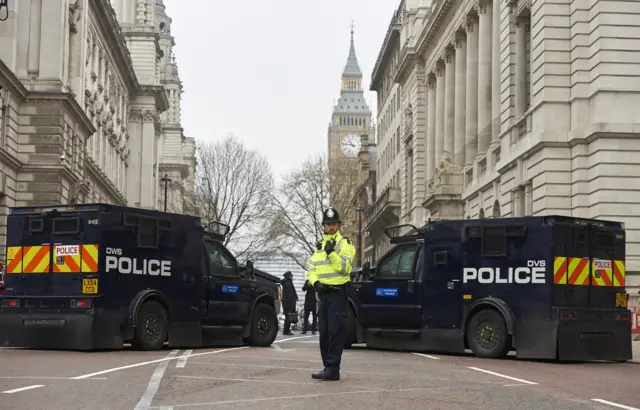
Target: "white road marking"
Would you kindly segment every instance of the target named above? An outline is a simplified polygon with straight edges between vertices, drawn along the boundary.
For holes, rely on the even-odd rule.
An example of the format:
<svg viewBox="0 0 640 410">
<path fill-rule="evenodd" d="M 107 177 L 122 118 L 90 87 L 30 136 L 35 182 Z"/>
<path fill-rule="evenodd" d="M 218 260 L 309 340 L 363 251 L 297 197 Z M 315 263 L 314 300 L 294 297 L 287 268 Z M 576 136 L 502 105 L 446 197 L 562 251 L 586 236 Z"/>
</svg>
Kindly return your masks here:
<svg viewBox="0 0 640 410">
<path fill-rule="evenodd" d="M 46 386 L 44 385 L 30 385 L 32 386 L 28 386 L 20 388 L 9 390 L 3 391 L 2 393 L 8 394 L 20 392 L 37 388 Z"/>
<path fill-rule="evenodd" d="M 192 379 L 215 380 L 235 381 L 257 383 L 268 383 L 285 384 L 308 385 L 317 385 L 317 383 L 309 382 L 284 381 L 270 380 L 257 379 L 237 378 L 224 378 L 201 376 L 186 376 L 178 375 L 174 377 Z"/>
<path fill-rule="evenodd" d="M 431 359 L 437 360 L 441 359 L 438 357 L 429 355 L 420 353 L 413 352 L 413 354 L 419 356 Z"/>
<path fill-rule="evenodd" d="M 470 369 L 477 371 L 482 372 L 496 376 L 512 380 L 531 385 L 538 385 L 538 383 L 529 381 L 522 379 L 517 378 L 494 372 L 474 367 L 467 367 Z"/>
<path fill-rule="evenodd" d="M 177 357 L 167 357 L 159 359 L 137 363 L 129 365 L 113 368 L 100 371 L 79 376 L 73 377 L 68 378 L 74 380 L 84 379 L 91 378 L 94 376 L 105 374 L 127 369 L 143 366 L 150 364 L 173 360 L 177 359 Z M 190 355 L 190 357 L 208 355 L 249 348 L 249 346 L 241 346 L 239 347 L 231 348 L 213 351 L 196 353 Z"/>
<path fill-rule="evenodd" d="M 220 401 L 214 402 L 192 403 L 182 403 L 172 405 L 172 408 L 206 406 L 226 404 L 247 403 L 251 403 L 267 401 L 285 400 L 311 398 L 339 396 L 355 394 L 386 393 L 406 392 L 432 390 L 452 390 L 461 389 L 461 386 L 445 386 L 443 387 L 433 387 L 415 388 L 393 389 L 363 390 L 324 393 L 272 397 L 245 399 Z M 157 407 L 151 406 L 146 409 L 162 409 L 162 407 Z"/>
<path fill-rule="evenodd" d="M 95 376 L 114 372 L 142 366 L 150 364 L 159 363 L 165 361 L 174 360 L 178 357 L 165 357 L 165 358 L 148 361 L 114 368 L 104 370 L 79 376 L 73 377 L 68 378 L 72 380 L 86 379 Z M 201 356 L 204 355 L 208 355 L 249 348 L 249 346 L 242 346 L 231 348 L 208 352 L 204 352 L 194 353 L 189 356 L 191 357 Z M 273 343 L 279 343 L 297 339 L 306 338 L 312 336 L 299 336 L 301 337 L 296 337 L 274 341 Z"/>
<path fill-rule="evenodd" d="M 184 354 L 177 360 L 176 364 L 176 368 L 184 368 L 189 357 L 193 352 L 193 350 L 186 350 Z"/>
<path fill-rule="evenodd" d="M 628 410 L 640 410 L 639 408 L 624 405 L 605 400 L 601 399 L 597 399 L 595 398 L 590 400 L 594 401 L 614 407 L 620 408 Z"/>
<path fill-rule="evenodd" d="M 158 390 L 160 383 L 168 365 L 168 361 L 164 361 L 159 363 L 152 376 L 149 382 L 146 390 L 139 401 L 135 409 L 139 409 L 146 408 L 151 405 L 154 397 Z M 175 357 L 179 350 L 172 350 L 165 358 L 167 359 Z"/>
<path fill-rule="evenodd" d="M 67 380 L 70 378 L 68 377 L 67 377 L 45 376 L 0 376 L 0 379 L 52 379 Z M 87 378 L 84 380 L 105 380 L 108 378 L 104 377 L 97 377 L 93 378 Z"/>
<path fill-rule="evenodd" d="M 299 337 L 294 337 L 290 338 L 277 340 L 273 342 L 273 344 L 290 341 L 300 339 L 312 337 L 313 336 L 297 336 Z"/>
</svg>

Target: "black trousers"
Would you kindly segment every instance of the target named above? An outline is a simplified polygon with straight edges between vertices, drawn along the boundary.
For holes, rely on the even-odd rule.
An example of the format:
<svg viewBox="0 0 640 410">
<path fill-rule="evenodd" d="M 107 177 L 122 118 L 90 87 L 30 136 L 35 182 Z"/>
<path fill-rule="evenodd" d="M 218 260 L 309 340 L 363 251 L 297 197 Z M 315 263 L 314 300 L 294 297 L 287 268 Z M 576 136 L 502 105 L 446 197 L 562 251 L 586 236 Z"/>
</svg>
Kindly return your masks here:
<svg viewBox="0 0 640 410">
<path fill-rule="evenodd" d="M 317 324 L 318 322 L 316 309 L 305 309 L 304 314 L 304 326 L 302 330 L 303 331 L 305 332 L 309 330 L 309 316 L 312 315 L 313 319 L 312 331 L 315 332 L 317 329 Z"/>
<path fill-rule="evenodd" d="M 327 371 L 334 372 L 338 372 L 341 365 L 341 359 L 346 339 L 348 311 L 347 285 L 339 287 L 335 290 L 320 294 L 320 305 L 318 318 L 320 335 L 319 338 L 321 354 L 324 367 Z"/>
</svg>

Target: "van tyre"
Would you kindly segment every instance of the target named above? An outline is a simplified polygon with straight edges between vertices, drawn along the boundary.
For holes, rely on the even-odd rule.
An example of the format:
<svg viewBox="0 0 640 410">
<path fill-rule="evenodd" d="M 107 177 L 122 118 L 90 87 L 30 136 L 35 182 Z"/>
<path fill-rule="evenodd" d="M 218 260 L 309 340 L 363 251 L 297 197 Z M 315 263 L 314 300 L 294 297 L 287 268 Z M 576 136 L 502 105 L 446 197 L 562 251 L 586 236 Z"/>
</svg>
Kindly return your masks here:
<svg viewBox="0 0 640 410">
<path fill-rule="evenodd" d="M 159 303 L 155 301 L 146 301 L 142 306 L 139 311 L 133 339 L 132 342 L 132 347 L 137 350 L 158 350 L 163 347 L 168 335 L 168 315 L 165 308 Z"/>
<path fill-rule="evenodd" d="M 356 318 L 352 308 L 350 306 L 348 310 L 347 322 L 346 335 L 344 348 L 351 348 L 352 344 L 356 342 Z"/>
<path fill-rule="evenodd" d="M 278 320 L 274 309 L 270 306 L 266 304 L 261 303 L 255 306 L 251 319 L 250 326 L 250 334 L 248 340 L 249 344 L 253 346 L 266 347 L 270 346 L 278 335 Z"/>
<path fill-rule="evenodd" d="M 470 348 L 475 356 L 483 358 L 499 358 L 505 356 L 510 349 L 510 336 L 508 333 L 505 321 L 500 313 L 491 309 L 485 309 L 475 314 L 470 320 L 466 330 L 467 340 Z"/>
</svg>

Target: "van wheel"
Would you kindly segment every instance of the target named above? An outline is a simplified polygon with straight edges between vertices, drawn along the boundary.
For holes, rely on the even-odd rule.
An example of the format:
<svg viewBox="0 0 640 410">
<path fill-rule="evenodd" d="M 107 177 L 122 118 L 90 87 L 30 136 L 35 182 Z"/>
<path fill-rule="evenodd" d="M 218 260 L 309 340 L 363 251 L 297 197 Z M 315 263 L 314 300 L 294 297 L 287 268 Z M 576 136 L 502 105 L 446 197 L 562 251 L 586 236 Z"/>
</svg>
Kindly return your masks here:
<svg viewBox="0 0 640 410">
<path fill-rule="evenodd" d="M 255 306 L 251 319 L 250 326 L 250 335 L 248 341 L 250 345 L 254 346 L 267 347 L 271 345 L 277 336 L 278 332 L 278 320 L 274 309 L 268 305 L 261 303 Z"/>
<path fill-rule="evenodd" d="M 344 349 L 351 348 L 352 344 L 356 343 L 357 339 L 356 328 L 356 318 L 352 308 L 348 308 L 347 327 L 345 343 Z"/>
<path fill-rule="evenodd" d="M 137 322 L 132 343 L 132 347 L 137 350 L 158 350 L 162 348 L 168 336 L 168 316 L 164 307 L 157 302 L 153 301 L 147 301 L 142 306 L 138 314 Z"/>
<path fill-rule="evenodd" d="M 509 343 L 510 339 L 505 322 L 501 314 L 494 310 L 490 309 L 485 309 L 475 314 L 471 319 L 466 330 L 467 340 L 470 347 L 475 356 L 485 358 L 499 358 L 505 356 L 508 352 L 510 348 Z"/>
</svg>

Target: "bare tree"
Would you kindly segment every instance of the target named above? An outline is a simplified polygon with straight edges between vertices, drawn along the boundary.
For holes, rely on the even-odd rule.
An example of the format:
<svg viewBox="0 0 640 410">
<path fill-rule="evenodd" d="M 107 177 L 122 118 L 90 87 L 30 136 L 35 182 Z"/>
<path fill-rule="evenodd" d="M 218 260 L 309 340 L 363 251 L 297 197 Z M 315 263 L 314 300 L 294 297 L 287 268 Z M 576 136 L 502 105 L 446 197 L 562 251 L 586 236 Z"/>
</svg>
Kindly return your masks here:
<svg viewBox="0 0 640 410">
<path fill-rule="evenodd" d="M 343 234 L 351 231 L 355 221 L 355 213 L 351 205 L 351 201 L 358 183 L 357 165 L 355 161 L 347 163 L 340 169 L 330 170 L 325 155 L 319 155 L 306 160 L 302 166 L 285 176 L 283 182 L 271 199 L 272 205 L 271 228 L 269 234 L 269 238 L 275 250 L 289 257 L 305 270 L 307 266 L 307 258 L 314 250 L 318 241 L 322 238 L 323 231 L 322 224 L 322 211 L 330 206 L 335 207 L 341 216 Z"/>
<path fill-rule="evenodd" d="M 258 252 L 263 244 L 268 230 L 269 198 L 274 188 L 274 181 L 270 165 L 266 159 L 256 151 L 246 148 L 235 136 L 231 135 L 219 142 L 203 144 L 198 148 L 198 162 L 193 193 L 186 195 L 186 208 L 195 210 L 196 215 L 201 217 L 206 226 L 212 221 L 219 221 L 230 225 L 230 230 L 225 240 L 225 244 L 238 258 L 245 257 L 254 252 Z"/>
</svg>

